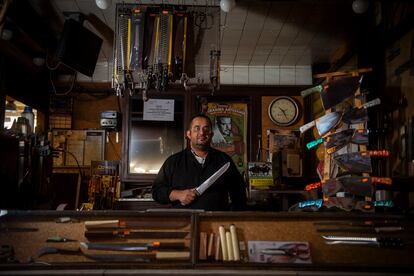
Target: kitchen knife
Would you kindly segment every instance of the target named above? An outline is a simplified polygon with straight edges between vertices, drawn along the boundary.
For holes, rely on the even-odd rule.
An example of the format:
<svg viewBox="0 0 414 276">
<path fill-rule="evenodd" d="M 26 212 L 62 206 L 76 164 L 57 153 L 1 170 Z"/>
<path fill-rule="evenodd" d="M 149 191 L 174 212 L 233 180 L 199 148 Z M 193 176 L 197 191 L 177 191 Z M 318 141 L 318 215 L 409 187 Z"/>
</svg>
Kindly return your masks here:
<svg viewBox="0 0 414 276">
<path fill-rule="evenodd" d="M 332 154 L 348 144 L 351 143 L 362 145 L 368 144 L 368 134 L 366 130 L 360 129 L 356 130 L 351 128 L 352 129 L 347 129 L 319 138 L 308 143 L 306 145 L 307 148 L 310 149 L 324 142 L 326 143 L 325 146 L 328 154 Z"/>
<path fill-rule="evenodd" d="M 100 239 L 123 238 L 137 238 L 148 239 L 152 238 L 157 239 L 175 239 L 173 238 L 179 239 L 184 238 L 190 233 L 187 231 L 156 231 L 152 230 L 148 231 L 142 231 L 126 229 L 121 229 L 123 230 L 105 231 L 91 230 L 85 231 L 85 237 L 89 239 Z"/>
<path fill-rule="evenodd" d="M 360 107 L 351 109 L 347 111 L 343 114 L 339 112 L 332 112 L 327 114 L 323 116 L 300 127 L 301 134 L 302 133 L 316 125 L 318 132 L 321 136 L 325 135 L 330 130 L 339 124 L 341 118 L 343 122 L 350 124 L 365 122 L 368 118 L 366 109 L 373 106 L 380 104 L 380 98 L 375 99 L 366 103 Z M 314 145 L 311 143 L 312 147 L 322 142 L 322 140 L 318 140 L 320 141 Z"/>
<path fill-rule="evenodd" d="M 340 225 L 351 226 L 368 227 L 372 227 L 393 226 L 400 226 L 400 222 L 397 220 L 373 220 L 353 221 L 334 221 L 331 220 L 327 221 L 317 221 L 312 224 L 317 225 L 322 225 L 320 226 L 329 225 Z"/>
<path fill-rule="evenodd" d="M 80 244 L 81 248 L 91 250 L 101 250 L 124 251 L 147 251 L 159 249 L 174 249 L 176 250 L 187 249 L 184 242 L 152 242 L 130 243 L 131 242 L 123 243 L 99 243 L 81 242 Z"/>
<path fill-rule="evenodd" d="M 313 127 L 316 126 L 318 132 L 321 136 L 325 134 L 331 130 L 333 128 L 341 121 L 342 113 L 340 112 L 333 112 L 326 114 L 323 116 L 304 125 L 300 127 L 300 132 L 303 133 Z"/>
<path fill-rule="evenodd" d="M 334 157 L 333 160 L 344 170 L 351 173 L 362 173 L 366 172 L 368 173 L 372 172 L 371 160 L 370 156 L 387 157 L 390 155 L 390 152 L 386 150 L 373 150 L 369 151 L 359 152 L 348 153 L 340 155 Z"/>
<path fill-rule="evenodd" d="M 324 142 L 328 143 L 329 141 L 332 145 L 332 143 L 336 145 L 342 144 L 346 145 L 346 144 L 350 143 L 353 133 L 354 135 L 355 129 L 348 129 L 337 132 L 331 134 L 312 141 L 306 144 L 306 148 L 310 149 Z M 326 149 L 326 144 L 325 147 Z"/>
<path fill-rule="evenodd" d="M 203 194 L 211 185 L 215 183 L 216 180 L 226 172 L 230 165 L 230 162 L 228 162 L 225 164 L 211 176 L 206 180 L 199 186 L 195 189 L 196 194 L 199 196 Z"/>
<path fill-rule="evenodd" d="M 334 80 L 333 80 L 324 85 L 324 87 L 320 94 L 323 106 L 326 111 L 336 105 L 341 103 L 354 95 L 358 88 L 363 77 L 344 77 Z"/>
<path fill-rule="evenodd" d="M 184 221 L 178 220 L 166 220 L 162 221 L 158 219 L 141 221 L 139 220 L 120 220 L 102 220 L 86 221 L 84 222 L 85 226 L 88 230 L 113 230 L 127 228 L 132 229 L 130 228 L 149 229 L 165 229 L 174 228 L 174 229 L 183 227 L 188 226 L 189 222 L 185 220 Z"/>
<path fill-rule="evenodd" d="M 347 226 L 349 227 L 337 227 L 321 228 L 317 228 L 316 231 L 319 232 L 333 232 L 364 233 L 391 233 L 400 232 L 405 229 L 402 228 L 404 227 L 398 226 L 387 226 L 371 227 L 357 226 L 355 227 L 351 226 Z"/>
<path fill-rule="evenodd" d="M 396 238 L 370 237 L 358 237 L 338 236 L 321 236 L 327 241 L 326 243 L 330 245 L 335 244 L 342 244 L 365 245 L 375 245 L 379 247 L 402 247 L 403 245 L 402 241 L 400 238 Z"/>
<path fill-rule="evenodd" d="M 304 97 L 308 96 L 315 93 L 319 93 L 322 92 L 324 85 L 322 84 L 318 85 L 317 85 L 313 87 L 311 87 L 302 91 L 301 92 L 301 96 Z"/>
<path fill-rule="evenodd" d="M 373 196 L 374 188 L 373 184 L 376 183 L 387 185 L 392 185 L 392 179 L 385 177 L 366 177 L 358 176 L 346 175 L 336 178 L 332 178 L 328 180 L 322 184 L 322 191 L 324 195 L 334 196 L 338 192 L 344 192 L 352 194 L 358 196 Z"/>
<path fill-rule="evenodd" d="M 366 177 L 355 176 L 351 176 L 351 178 L 354 178 L 356 177 L 361 178 L 370 178 L 367 180 L 363 180 L 364 181 L 368 181 L 372 184 L 377 184 L 392 185 L 392 179 L 387 177 L 376 177 L 372 176 Z M 315 182 L 305 186 L 305 191 L 309 191 L 322 187 L 322 182 Z M 324 183 L 324 185 L 328 185 L 327 190 L 328 188 L 330 192 L 332 190 L 336 191 L 334 193 L 339 192 L 342 187 L 342 183 L 341 185 L 340 181 L 335 181 L 338 182 L 333 184 L 340 186 L 339 187 L 333 186 L 336 188 L 329 187 L 330 183 L 327 182 L 331 181 L 331 179 L 328 180 L 328 181 Z M 345 180 L 341 178 L 341 180 L 345 183 L 346 179 Z M 332 178 L 333 181 L 338 179 Z M 351 179 L 351 183 L 354 181 Z M 358 182 L 362 182 L 362 180 L 361 180 Z"/>
<path fill-rule="evenodd" d="M 373 100 L 366 103 L 359 107 L 354 107 L 347 111 L 343 114 L 342 121 L 348 124 L 356 124 L 366 122 L 368 119 L 368 115 L 367 108 L 375 106 L 380 104 L 381 102 L 379 98 L 377 98 Z"/>
<path fill-rule="evenodd" d="M 357 129 L 359 130 L 354 130 L 350 137 L 350 138 L 341 139 L 341 137 L 336 137 L 331 139 L 327 139 L 325 146 L 326 151 L 328 154 L 332 154 L 343 148 L 345 146 L 350 143 L 361 145 L 367 145 L 369 141 L 368 138 L 368 134 L 365 130 L 361 129 Z M 352 129 L 347 129 L 350 130 Z"/>
</svg>

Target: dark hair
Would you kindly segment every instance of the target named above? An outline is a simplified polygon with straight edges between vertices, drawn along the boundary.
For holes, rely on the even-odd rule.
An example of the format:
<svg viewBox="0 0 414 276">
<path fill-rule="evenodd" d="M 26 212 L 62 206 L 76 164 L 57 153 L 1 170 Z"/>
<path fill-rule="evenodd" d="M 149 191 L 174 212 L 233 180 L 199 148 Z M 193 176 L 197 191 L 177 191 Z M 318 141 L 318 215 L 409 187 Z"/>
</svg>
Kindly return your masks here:
<svg viewBox="0 0 414 276">
<path fill-rule="evenodd" d="M 194 115 L 190 118 L 187 128 L 187 130 L 191 130 L 192 123 L 195 118 L 203 118 L 207 120 L 211 128 L 212 126 L 212 122 L 210 118 L 204 113 L 199 113 Z"/>
<path fill-rule="evenodd" d="M 219 122 L 223 122 L 221 121 L 226 118 L 232 119 L 230 116 L 218 116 L 215 118 L 217 123 Z"/>
</svg>

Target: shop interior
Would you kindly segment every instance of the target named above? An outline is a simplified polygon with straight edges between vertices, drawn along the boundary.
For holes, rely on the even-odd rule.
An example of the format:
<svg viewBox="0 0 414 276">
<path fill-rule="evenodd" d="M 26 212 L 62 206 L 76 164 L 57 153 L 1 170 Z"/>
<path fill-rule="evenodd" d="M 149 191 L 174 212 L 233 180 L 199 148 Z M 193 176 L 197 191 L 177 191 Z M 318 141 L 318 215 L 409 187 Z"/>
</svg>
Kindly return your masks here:
<svg viewBox="0 0 414 276">
<path fill-rule="evenodd" d="M 306 250 L 312 249 L 312 262 L 307 258 L 286 261 L 270 260 L 266 270 L 273 271 L 280 261 L 285 271 L 331 271 L 336 264 L 345 272 L 403 273 L 414 270 L 409 260 L 410 244 L 401 251 L 384 251 L 372 254 L 371 248 L 354 247 L 347 253 L 323 241 L 315 223 L 337 224 L 371 221 L 382 222 L 392 233 L 385 245 L 399 246 L 401 239 L 413 240 L 412 214 L 414 209 L 414 69 L 414 2 L 401 0 L 268 0 L 179 0 L 175 1 L 57 0 L 2 0 L 0 6 L 0 208 L 11 215 L 1 223 L 0 243 L 9 238 L 16 243 L 23 236 L 6 236 L 1 233 L 10 228 L 40 229 L 33 236 L 33 244 L 38 244 L 41 235 L 52 235 L 50 225 L 63 217 L 69 217 L 69 223 L 81 222 L 86 228 L 73 230 L 66 224 L 57 225 L 61 235 L 72 236 L 77 242 L 87 238 L 86 234 L 108 226 L 96 226 L 93 221 L 106 220 L 145 221 L 156 230 L 166 229 L 179 236 L 190 233 L 185 240 L 187 251 L 172 256 L 160 254 L 123 257 L 122 263 L 136 263 L 128 269 L 150 268 L 154 261 L 160 273 L 166 268 L 236 270 L 235 262 L 228 263 L 224 253 L 210 244 L 220 243 L 220 228 L 223 224 L 229 232 L 236 225 L 235 235 L 245 240 L 247 247 L 235 261 L 248 269 L 258 269 L 259 255 L 252 255 L 255 247 L 276 246 L 258 241 L 290 241 L 307 240 Z M 214 136 L 211 146 L 227 153 L 232 159 L 246 183 L 247 211 L 239 213 L 179 212 L 152 200 L 152 184 L 164 161 L 190 145 L 185 136 L 188 120 L 196 113 L 207 114 L 213 122 Z M 46 262 L 63 264 L 65 270 L 91 268 L 86 251 L 81 257 L 76 246 L 71 257 L 46 256 Z M 34 255 L 35 245 L 27 251 L 17 249 L 17 256 L 26 259 Z M 360 249 L 364 257 L 355 262 L 353 254 Z M 104 256 L 93 256 L 95 262 L 102 262 Z M 8 273 L 18 268 L 7 263 Z"/>
</svg>

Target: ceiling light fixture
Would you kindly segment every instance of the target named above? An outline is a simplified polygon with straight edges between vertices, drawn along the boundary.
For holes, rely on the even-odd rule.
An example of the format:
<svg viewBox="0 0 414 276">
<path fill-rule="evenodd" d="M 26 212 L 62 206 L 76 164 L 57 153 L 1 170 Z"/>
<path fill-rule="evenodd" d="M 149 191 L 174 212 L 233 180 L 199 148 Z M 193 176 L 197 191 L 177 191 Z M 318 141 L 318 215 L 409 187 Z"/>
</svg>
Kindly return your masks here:
<svg viewBox="0 0 414 276">
<path fill-rule="evenodd" d="M 231 11 L 234 6 L 236 5 L 235 0 L 220 0 L 220 7 L 222 11 L 227 13 Z"/>
<path fill-rule="evenodd" d="M 96 4 L 100 9 L 104 10 L 108 8 L 110 3 L 109 1 L 111 0 L 95 0 Z"/>
<path fill-rule="evenodd" d="M 355 13 L 360 14 L 364 13 L 368 10 L 369 4 L 368 0 L 354 0 L 352 4 L 352 8 Z"/>
</svg>

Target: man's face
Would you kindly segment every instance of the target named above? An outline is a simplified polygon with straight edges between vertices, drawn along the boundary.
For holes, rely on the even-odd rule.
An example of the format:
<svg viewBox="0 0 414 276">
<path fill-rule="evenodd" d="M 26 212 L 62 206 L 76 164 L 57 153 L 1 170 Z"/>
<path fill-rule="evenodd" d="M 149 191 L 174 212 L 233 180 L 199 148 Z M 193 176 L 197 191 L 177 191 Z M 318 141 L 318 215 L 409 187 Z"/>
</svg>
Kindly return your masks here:
<svg viewBox="0 0 414 276">
<path fill-rule="evenodd" d="M 232 118 L 228 117 L 217 118 L 218 127 L 221 133 L 225 136 L 231 136 L 231 119 Z"/>
<path fill-rule="evenodd" d="M 202 117 L 195 117 L 192 122 L 190 130 L 187 130 L 187 137 L 190 141 L 192 149 L 193 148 L 195 148 L 203 150 L 207 149 L 210 145 L 213 134 L 211 127 L 208 120 Z"/>
</svg>

